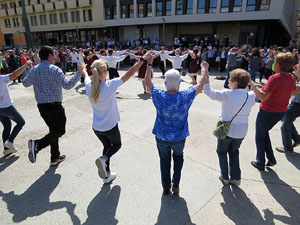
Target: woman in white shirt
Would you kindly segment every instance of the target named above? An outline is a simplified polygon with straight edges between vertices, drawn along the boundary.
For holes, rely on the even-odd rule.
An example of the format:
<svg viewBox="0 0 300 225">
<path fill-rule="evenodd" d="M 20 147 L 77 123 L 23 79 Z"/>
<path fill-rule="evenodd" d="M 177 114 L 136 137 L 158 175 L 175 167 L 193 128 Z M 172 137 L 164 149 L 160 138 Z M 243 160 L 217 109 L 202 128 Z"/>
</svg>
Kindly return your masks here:
<svg viewBox="0 0 300 225">
<path fill-rule="evenodd" d="M 248 129 L 248 120 L 251 108 L 255 103 L 255 95 L 253 91 L 248 92 L 248 86 L 251 80 L 250 74 L 246 71 L 242 69 L 236 69 L 230 72 L 229 87 L 231 89 L 225 89 L 221 91 L 213 90 L 210 85 L 208 76 L 203 77 L 201 81 L 206 83 L 203 89 L 206 95 L 213 100 L 221 102 L 222 106 L 221 119 L 224 121 L 231 121 L 236 114 L 236 116 L 231 123 L 226 139 L 218 139 L 217 150 L 221 172 L 219 179 L 225 184 L 239 185 L 241 181 L 241 173 L 239 165 L 239 149 Z M 208 75 L 208 67 L 207 63 L 202 63 L 206 71 Z M 228 169 L 227 153 L 229 156 L 229 168 L 230 178 L 229 180 Z"/>
<path fill-rule="evenodd" d="M 120 132 L 118 126 L 118 122 L 120 121 L 120 117 L 117 105 L 116 96 L 116 92 L 117 88 L 127 81 L 130 77 L 134 75 L 142 65 L 147 56 L 145 55 L 121 77 L 106 81 L 107 73 L 107 64 L 103 59 L 95 60 L 91 67 L 93 74 L 93 80 L 88 76 L 86 70 L 84 70 L 85 80 L 84 80 L 86 91 L 93 109 L 93 129 L 96 135 L 102 143 L 104 147 L 102 156 L 98 158 L 95 162 L 98 168 L 98 173 L 105 183 L 109 183 L 116 178 L 116 173 L 110 171 L 110 159 L 121 147 L 121 141 Z"/>
</svg>

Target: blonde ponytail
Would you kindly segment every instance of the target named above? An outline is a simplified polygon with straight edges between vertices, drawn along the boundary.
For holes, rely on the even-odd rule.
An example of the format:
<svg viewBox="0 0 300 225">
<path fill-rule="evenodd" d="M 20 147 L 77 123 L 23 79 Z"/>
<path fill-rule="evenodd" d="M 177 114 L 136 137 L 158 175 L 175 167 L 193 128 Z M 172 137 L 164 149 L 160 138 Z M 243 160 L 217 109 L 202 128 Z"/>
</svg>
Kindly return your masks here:
<svg viewBox="0 0 300 225">
<path fill-rule="evenodd" d="M 91 66 L 92 71 L 93 75 L 93 78 L 91 84 L 91 97 L 94 101 L 96 103 L 99 97 L 100 91 L 100 83 L 101 85 L 100 75 L 106 71 L 107 70 L 107 66 L 105 61 L 101 59 L 97 60 L 95 60 Z"/>
</svg>

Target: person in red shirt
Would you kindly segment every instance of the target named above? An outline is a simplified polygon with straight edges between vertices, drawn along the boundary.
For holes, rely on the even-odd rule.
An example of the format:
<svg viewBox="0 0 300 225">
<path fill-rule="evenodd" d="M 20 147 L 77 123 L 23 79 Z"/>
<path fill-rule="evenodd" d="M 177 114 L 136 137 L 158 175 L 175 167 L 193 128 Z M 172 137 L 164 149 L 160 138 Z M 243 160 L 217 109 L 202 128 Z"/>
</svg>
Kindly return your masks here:
<svg viewBox="0 0 300 225">
<path fill-rule="evenodd" d="M 255 139 L 257 151 L 256 160 L 251 162 L 252 166 L 260 170 L 264 170 L 266 166 L 273 166 L 277 163 L 274 155 L 270 139 L 269 132 L 277 123 L 277 122 L 281 120 L 288 108 L 287 108 L 291 95 L 295 95 L 300 92 L 296 87 L 296 81 L 293 75 L 288 72 L 294 64 L 294 58 L 291 53 L 284 53 L 277 56 L 276 55 L 274 68 L 275 74 L 270 77 L 265 86 L 261 89 L 255 86 L 254 82 L 252 82 L 252 87 L 257 97 L 261 100 L 260 109 L 256 119 L 256 132 Z M 265 166 L 265 154 L 268 160 L 267 164 Z"/>
</svg>

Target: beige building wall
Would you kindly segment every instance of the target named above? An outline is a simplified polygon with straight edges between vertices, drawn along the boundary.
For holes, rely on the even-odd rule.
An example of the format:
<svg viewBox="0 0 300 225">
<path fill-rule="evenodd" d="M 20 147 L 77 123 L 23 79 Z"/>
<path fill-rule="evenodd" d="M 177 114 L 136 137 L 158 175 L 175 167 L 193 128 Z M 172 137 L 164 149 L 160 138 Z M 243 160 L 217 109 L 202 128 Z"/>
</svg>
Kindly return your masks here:
<svg viewBox="0 0 300 225">
<path fill-rule="evenodd" d="M 0 49 L 2 49 L 2 45 L 3 46 L 7 45 L 5 43 L 4 35 L 0 26 Z"/>
<path fill-rule="evenodd" d="M 52 0 L 49 2 L 46 0 L 40 0 L 41 4 L 37 4 L 37 0 L 31 0 L 31 5 L 29 5 L 27 0 L 25 1 L 27 16 L 30 26 L 31 32 L 39 31 L 64 30 L 81 29 L 95 27 L 101 27 L 103 24 L 103 14 L 102 16 L 103 8 L 103 0 Z M 6 10 L 0 7 L 0 25 L 4 34 L 13 34 L 19 32 L 23 32 L 26 30 L 22 25 L 22 9 L 19 5 L 19 1 L 13 0 L 0 0 L 0 5 L 6 3 L 8 7 L 7 11 L 9 15 L 6 14 Z M 72 22 L 71 13 L 74 11 L 79 11 L 80 17 L 80 22 Z M 84 10 L 92 10 L 92 21 L 84 21 Z M 60 23 L 60 13 L 64 13 L 66 12 L 68 16 L 68 23 Z M 50 24 L 50 14 L 57 14 L 57 24 Z M 40 15 L 46 15 L 47 21 L 47 25 L 41 25 Z M 31 21 L 31 16 L 36 16 L 37 22 L 37 26 L 32 26 Z M 20 26 L 18 27 L 14 27 L 13 18 L 18 18 Z M 11 27 L 7 28 L 5 25 L 5 19 L 10 18 Z M 10 3 L 17 3 L 16 11 L 12 8 L 10 8 Z M 33 4 L 35 9 L 33 12 Z"/>
</svg>

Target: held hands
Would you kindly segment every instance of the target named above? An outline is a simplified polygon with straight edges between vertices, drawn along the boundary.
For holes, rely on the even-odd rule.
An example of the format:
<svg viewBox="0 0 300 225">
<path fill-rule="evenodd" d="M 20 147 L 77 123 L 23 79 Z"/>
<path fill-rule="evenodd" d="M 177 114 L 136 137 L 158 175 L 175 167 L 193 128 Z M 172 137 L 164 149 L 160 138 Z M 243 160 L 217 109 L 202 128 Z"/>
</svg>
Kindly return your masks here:
<svg viewBox="0 0 300 225">
<path fill-rule="evenodd" d="M 201 63 L 201 67 L 202 69 L 200 70 L 206 69 L 204 70 L 208 71 L 209 65 L 206 61 L 204 61 Z"/>
<path fill-rule="evenodd" d="M 25 65 L 26 67 L 30 68 L 34 67 L 31 65 L 34 63 L 30 60 L 28 60 Z"/>
<path fill-rule="evenodd" d="M 80 64 L 79 67 L 78 71 L 82 76 L 86 76 L 87 72 L 86 69 L 86 64 Z"/>
</svg>

